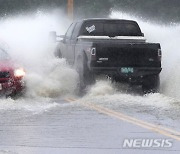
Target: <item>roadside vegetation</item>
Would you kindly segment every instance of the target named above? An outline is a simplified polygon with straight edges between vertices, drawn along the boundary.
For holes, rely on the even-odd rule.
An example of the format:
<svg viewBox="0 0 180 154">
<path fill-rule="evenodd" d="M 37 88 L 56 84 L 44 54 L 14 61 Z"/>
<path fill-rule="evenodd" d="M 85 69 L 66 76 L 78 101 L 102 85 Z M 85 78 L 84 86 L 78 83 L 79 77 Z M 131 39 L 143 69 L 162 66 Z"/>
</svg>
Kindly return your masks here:
<svg viewBox="0 0 180 154">
<path fill-rule="evenodd" d="M 180 1 L 178 0 L 155 0 L 151 1 L 145 0 L 74 0 L 75 13 L 74 11 L 74 13 L 76 18 L 99 17 L 106 17 L 111 11 L 116 10 L 123 12 L 126 12 L 134 14 L 146 19 L 147 18 L 156 21 L 156 20 L 164 22 L 175 22 L 175 23 L 180 21 Z M 54 10 L 56 8 L 60 8 L 62 12 L 66 12 L 67 0 L 0 0 L 0 13 L 1 17 L 9 16 L 18 14 L 21 15 L 27 13 L 35 12 L 40 11 Z"/>
</svg>

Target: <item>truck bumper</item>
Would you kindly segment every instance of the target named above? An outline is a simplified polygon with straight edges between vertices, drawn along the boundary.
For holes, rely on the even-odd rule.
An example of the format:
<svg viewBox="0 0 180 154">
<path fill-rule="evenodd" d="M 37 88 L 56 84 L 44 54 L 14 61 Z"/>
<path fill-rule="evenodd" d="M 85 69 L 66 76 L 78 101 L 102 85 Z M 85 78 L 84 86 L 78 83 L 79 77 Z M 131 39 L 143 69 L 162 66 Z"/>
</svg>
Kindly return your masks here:
<svg viewBox="0 0 180 154">
<path fill-rule="evenodd" d="M 133 72 L 122 72 L 122 68 L 125 68 L 123 67 L 104 68 L 104 67 L 99 68 L 95 67 L 97 68 L 91 68 L 91 71 L 96 75 L 100 75 L 102 74 L 107 75 L 115 79 L 120 81 L 127 82 L 134 84 L 141 84 L 146 76 L 150 76 L 157 75 L 162 71 L 162 68 L 156 68 L 158 67 L 154 68 L 142 67 L 133 67 Z M 127 68 L 129 68 L 128 66 Z"/>
<path fill-rule="evenodd" d="M 98 74 L 113 75 L 128 77 L 138 77 L 142 76 L 155 75 L 159 74 L 162 70 L 162 68 L 152 67 L 154 68 L 150 67 L 152 68 L 146 67 L 127 67 L 128 68 L 133 68 L 133 72 L 122 72 L 121 69 L 126 67 L 112 67 L 111 68 L 107 67 L 92 67 L 91 70 L 93 73 Z"/>
</svg>

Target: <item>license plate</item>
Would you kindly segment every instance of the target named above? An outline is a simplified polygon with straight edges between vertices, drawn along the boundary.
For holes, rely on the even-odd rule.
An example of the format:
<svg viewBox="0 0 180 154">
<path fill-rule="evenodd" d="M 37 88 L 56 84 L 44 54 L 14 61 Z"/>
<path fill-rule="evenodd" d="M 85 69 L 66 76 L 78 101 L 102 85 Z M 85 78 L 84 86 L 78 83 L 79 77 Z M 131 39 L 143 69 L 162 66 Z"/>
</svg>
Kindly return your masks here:
<svg viewBox="0 0 180 154">
<path fill-rule="evenodd" d="M 125 67 L 121 68 L 121 73 L 127 74 L 128 73 L 134 73 L 134 68 L 128 67 Z"/>
<path fill-rule="evenodd" d="M 0 84 L 0 90 L 2 90 L 2 84 Z"/>
</svg>

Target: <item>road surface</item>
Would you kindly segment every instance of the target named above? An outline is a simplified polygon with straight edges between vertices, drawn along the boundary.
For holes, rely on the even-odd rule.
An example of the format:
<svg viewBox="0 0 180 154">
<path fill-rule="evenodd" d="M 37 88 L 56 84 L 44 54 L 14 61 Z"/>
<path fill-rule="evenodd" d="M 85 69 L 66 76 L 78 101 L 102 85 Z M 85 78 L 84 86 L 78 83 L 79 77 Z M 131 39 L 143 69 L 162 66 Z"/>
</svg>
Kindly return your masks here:
<svg viewBox="0 0 180 154">
<path fill-rule="evenodd" d="M 175 129 L 167 125 L 165 126 L 161 123 L 162 119 L 153 118 L 160 122 L 156 123 L 151 117 L 151 120 L 147 118 L 148 116 L 143 113 L 139 113 L 134 109 L 130 115 L 128 111 L 124 110 L 121 102 L 121 111 L 118 109 L 117 104 L 111 105 L 107 103 L 98 103 L 94 101 L 98 101 L 96 97 L 91 98 L 84 97 L 86 98 L 44 99 L 39 99 L 35 100 L 31 99 L 13 100 L 2 100 L 0 107 L 0 153 L 5 154 L 42 154 L 50 154 L 48 153 L 57 154 L 61 153 L 74 154 L 103 154 L 138 153 L 142 154 L 147 153 L 171 153 L 176 154 L 180 153 L 180 138 L 178 130 L 180 128 Z M 123 143 L 125 139 L 171 139 L 173 144 L 171 148 L 123 148 Z M 132 113 L 136 111 L 136 114 Z M 148 114 L 148 107 L 147 110 L 147 114 Z M 110 107 L 115 107 L 114 109 Z"/>
</svg>

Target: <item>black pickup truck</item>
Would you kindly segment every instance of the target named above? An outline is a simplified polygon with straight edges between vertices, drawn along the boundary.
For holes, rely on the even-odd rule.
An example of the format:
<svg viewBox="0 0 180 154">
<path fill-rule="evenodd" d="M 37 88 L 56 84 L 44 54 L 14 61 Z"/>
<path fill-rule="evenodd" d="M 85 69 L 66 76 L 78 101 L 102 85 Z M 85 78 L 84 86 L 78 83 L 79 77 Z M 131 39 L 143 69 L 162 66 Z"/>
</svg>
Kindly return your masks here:
<svg viewBox="0 0 180 154">
<path fill-rule="evenodd" d="M 130 84 L 142 85 L 142 90 L 145 92 L 155 92 L 159 89 L 160 80 L 159 75 L 162 69 L 161 66 L 161 48 L 159 43 L 147 43 L 141 30 L 137 22 L 129 20 L 109 19 L 87 19 L 72 23 L 65 35 L 66 36 L 58 36 L 63 39 L 58 43 L 55 53 L 56 56 L 60 58 L 66 58 L 68 62 L 76 68 L 79 74 L 80 78 L 80 85 L 81 89 L 85 88 L 87 84 L 92 84 L 95 80 L 95 75 L 103 74 L 109 76 L 113 81 L 120 82 L 126 82 Z M 51 32 L 51 37 L 56 40 L 56 32 Z"/>
</svg>

